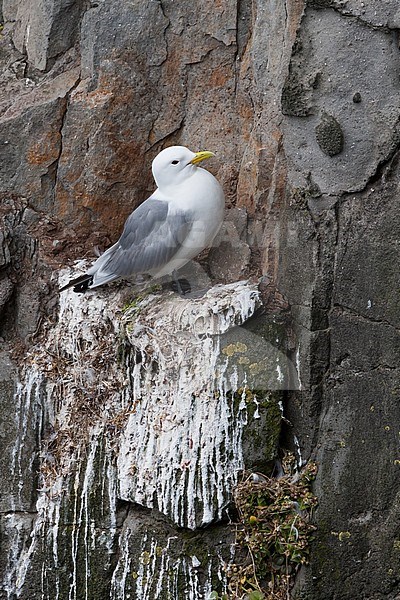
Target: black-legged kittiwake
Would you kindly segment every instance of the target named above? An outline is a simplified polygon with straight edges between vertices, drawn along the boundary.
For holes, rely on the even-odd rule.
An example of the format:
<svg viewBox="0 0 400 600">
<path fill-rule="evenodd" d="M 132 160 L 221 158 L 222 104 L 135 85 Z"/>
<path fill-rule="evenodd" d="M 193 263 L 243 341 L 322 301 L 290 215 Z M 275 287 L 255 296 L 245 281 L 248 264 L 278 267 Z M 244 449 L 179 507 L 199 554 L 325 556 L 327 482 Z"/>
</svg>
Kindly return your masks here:
<svg viewBox="0 0 400 600">
<path fill-rule="evenodd" d="M 201 252 L 205 248 L 210 246 L 222 223 L 224 211 L 224 194 L 221 186 L 215 177 L 208 171 L 198 166 L 203 160 L 213 156 L 213 152 L 205 151 L 195 153 L 182 146 L 173 146 L 162 150 L 152 162 L 152 171 L 157 187 L 156 191 L 129 216 L 120 239 L 100 256 L 85 274 L 72 280 L 59 290 L 62 291 L 73 286 L 75 292 L 80 292 L 100 286 L 120 278 L 133 278 L 140 275 L 148 275 L 155 279 L 172 274 Z"/>
</svg>

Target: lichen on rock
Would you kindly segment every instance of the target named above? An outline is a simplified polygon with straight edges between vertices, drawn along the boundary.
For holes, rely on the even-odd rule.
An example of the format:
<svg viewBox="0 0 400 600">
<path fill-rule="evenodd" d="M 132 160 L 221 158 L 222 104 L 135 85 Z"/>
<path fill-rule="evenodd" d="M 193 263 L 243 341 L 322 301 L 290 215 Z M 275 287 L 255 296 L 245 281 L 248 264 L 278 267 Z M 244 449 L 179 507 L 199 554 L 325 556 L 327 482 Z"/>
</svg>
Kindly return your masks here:
<svg viewBox="0 0 400 600">
<path fill-rule="evenodd" d="M 316 126 L 315 131 L 317 142 L 322 151 L 329 156 L 332 157 L 343 151 L 344 138 L 342 129 L 338 121 L 331 114 L 323 113 L 320 123 Z"/>
</svg>

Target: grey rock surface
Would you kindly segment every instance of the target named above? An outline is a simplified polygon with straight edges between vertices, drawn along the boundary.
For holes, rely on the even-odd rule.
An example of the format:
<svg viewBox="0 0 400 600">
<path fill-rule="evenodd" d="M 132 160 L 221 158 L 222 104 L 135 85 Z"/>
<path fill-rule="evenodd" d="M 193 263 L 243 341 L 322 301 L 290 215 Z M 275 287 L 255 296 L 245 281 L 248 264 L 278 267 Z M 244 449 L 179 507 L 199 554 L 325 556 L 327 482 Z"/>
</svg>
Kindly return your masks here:
<svg viewBox="0 0 400 600">
<path fill-rule="evenodd" d="M 3 2 L 3 14 L 6 21 L 14 22 L 14 27 L 12 37 L 14 45 L 19 52 L 26 53 L 29 63 L 37 69 L 43 72 L 48 67 L 49 61 L 72 47 L 76 40 L 79 29 L 80 17 L 86 4 L 81 0 L 34 0 L 28 3 L 8 1 Z"/>
<path fill-rule="evenodd" d="M 363 21 L 335 10 L 326 9 L 307 9 L 303 17 L 289 67 L 289 73 L 282 98 L 282 106 L 286 115 L 284 127 L 285 134 L 284 143 L 294 185 L 304 187 L 304 174 L 310 172 L 323 193 L 335 194 L 362 190 L 370 178 L 374 176 L 380 163 L 390 158 L 398 144 L 398 130 L 399 86 L 397 72 L 398 50 L 390 29 L 367 27 Z M 315 132 L 325 111 L 341 125 L 344 141 L 343 152 L 333 157 L 319 147 Z M 358 92 L 362 98 L 360 103 L 353 103 L 353 95 Z M 376 60 L 376 56 L 382 57 L 380 62 Z"/>
<path fill-rule="evenodd" d="M 251 250 L 247 240 L 247 222 L 248 222 L 246 210 L 242 208 L 232 208 L 226 211 L 225 219 L 220 231 L 214 241 L 213 246 L 209 254 L 210 271 L 213 278 L 219 281 L 233 282 L 245 275 L 250 264 Z"/>
<path fill-rule="evenodd" d="M 15 380 L 17 376 L 16 367 L 7 353 L 3 351 L 0 358 L 1 362 L 1 376 L 2 378 L 0 383 L 1 389 L 2 406 L 4 413 L 0 430 L 2 453 L 2 469 L 3 477 L 1 499 L 1 512 L 4 513 L 11 511 L 16 503 L 17 490 L 13 483 L 13 474 L 9 468 L 12 458 L 17 437 L 17 428 L 13 414 L 15 387 Z"/>
</svg>

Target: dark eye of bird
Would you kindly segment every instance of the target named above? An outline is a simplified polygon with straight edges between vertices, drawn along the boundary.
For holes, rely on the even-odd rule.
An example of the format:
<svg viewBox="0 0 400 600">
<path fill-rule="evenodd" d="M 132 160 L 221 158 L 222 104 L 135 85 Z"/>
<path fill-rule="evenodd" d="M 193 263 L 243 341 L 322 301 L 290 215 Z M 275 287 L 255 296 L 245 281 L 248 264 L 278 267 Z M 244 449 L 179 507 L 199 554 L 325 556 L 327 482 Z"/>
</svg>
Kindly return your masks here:
<svg viewBox="0 0 400 600">
<path fill-rule="evenodd" d="M 175 165 L 179 163 L 179 161 L 177 160 L 173 160 L 171 164 Z"/>
</svg>

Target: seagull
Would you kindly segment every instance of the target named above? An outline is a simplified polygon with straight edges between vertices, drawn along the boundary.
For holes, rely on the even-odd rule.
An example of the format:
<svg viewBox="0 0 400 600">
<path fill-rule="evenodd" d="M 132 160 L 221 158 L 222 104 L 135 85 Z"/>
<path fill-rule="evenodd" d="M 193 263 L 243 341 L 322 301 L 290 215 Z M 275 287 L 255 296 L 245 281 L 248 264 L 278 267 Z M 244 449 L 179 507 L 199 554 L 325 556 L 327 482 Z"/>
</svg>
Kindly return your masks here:
<svg viewBox="0 0 400 600">
<path fill-rule="evenodd" d="M 193 152 L 182 146 L 172 146 L 161 151 L 153 160 L 152 171 L 157 188 L 153 194 L 129 215 L 125 223 L 122 235 L 119 240 L 98 258 L 85 274 L 70 281 L 59 290 L 62 291 L 72 287 L 74 292 L 81 293 L 108 283 L 120 278 L 136 278 L 148 274 L 153 280 L 169 275 L 175 277 L 176 272 L 204 249 L 210 246 L 222 224 L 224 212 L 224 194 L 221 186 L 215 177 L 208 171 L 198 166 L 204 160 L 215 155 L 209 151 Z"/>
</svg>

